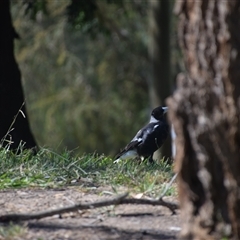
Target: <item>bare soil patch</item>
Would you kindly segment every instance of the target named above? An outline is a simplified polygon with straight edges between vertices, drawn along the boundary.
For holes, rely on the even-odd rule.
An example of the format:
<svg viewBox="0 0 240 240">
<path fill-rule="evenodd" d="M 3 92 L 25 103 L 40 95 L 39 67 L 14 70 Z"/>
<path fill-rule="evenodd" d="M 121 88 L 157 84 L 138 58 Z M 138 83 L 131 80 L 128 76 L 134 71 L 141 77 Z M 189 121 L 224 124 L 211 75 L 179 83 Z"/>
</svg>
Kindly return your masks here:
<svg viewBox="0 0 240 240">
<path fill-rule="evenodd" d="M 170 210 L 161 206 L 137 205 L 128 205 L 113 206 L 81 211 L 65 214 L 61 216 L 57 215 L 39 220 L 22 223 L 20 224 L 26 228 L 24 235 L 20 237 L 16 235 L 16 239 L 36 240 L 41 239 L 47 240 L 54 239 L 94 239 L 142 239 L 146 240 L 155 239 L 176 239 L 178 233 L 180 228 L 179 214 L 172 215 Z M 25 189 L 1 191 L 0 204 L 1 210 L 1 214 L 12 213 L 28 213 L 69 206 L 81 202 L 93 202 L 101 199 L 105 199 L 112 196 L 106 193 L 109 189 L 101 187 L 91 190 L 76 186 L 59 189 Z M 168 200 L 176 201 L 176 199 L 168 197 Z"/>
</svg>

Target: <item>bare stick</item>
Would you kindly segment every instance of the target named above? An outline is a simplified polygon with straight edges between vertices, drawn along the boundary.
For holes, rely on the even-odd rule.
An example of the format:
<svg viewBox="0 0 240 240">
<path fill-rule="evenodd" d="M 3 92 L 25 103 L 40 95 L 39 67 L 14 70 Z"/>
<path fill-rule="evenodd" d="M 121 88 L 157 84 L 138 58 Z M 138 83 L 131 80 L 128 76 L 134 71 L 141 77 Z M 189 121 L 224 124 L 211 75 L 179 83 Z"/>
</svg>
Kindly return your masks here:
<svg viewBox="0 0 240 240">
<path fill-rule="evenodd" d="M 23 102 L 20 108 L 17 113 L 14 117 L 12 123 L 10 125 L 8 130 L 2 139 L 1 138 L 0 144 L 1 146 L 4 142 L 4 140 L 5 142 L 8 135 L 12 130 L 12 128 L 20 112 L 24 118 L 26 118 L 25 115 L 24 115 L 22 110 L 21 110 L 25 103 L 26 102 Z"/>
<path fill-rule="evenodd" d="M 124 193 L 124 194 L 114 197 L 116 198 L 105 200 L 99 201 L 91 203 L 87 203 L 74 205 L 69 207 L 60 208 L 58 209 L 45 211 L 36 213 L 28 214 L 7 214 L 0 216 L 0 222 L 8 223 L 9 222 L 26 221 L 28 220 L 39 219 L 52 216 L 57 214 L 61 214 L 65 213 L 72 212 L 79 210 L 90 209 L 108 206 L 112 205 L 127 204 L 138 204 L 159 205 L 169 208 L 174 214 L 176 209 L 178 209 L 178 204 L 163 201 L 162 199 L 158 200 L 139 199 L 129 198 L 127 200 L 128 193 Z"/>
<path fill-rule="evenodd" d="M 172 211 L 173 214 L 175 214 L 175 210 L 179 209 L 179 205 L 176 203 L 166 201 L 162 199 L 141 199 L 129 198 L 125 198 L 127 199 L 123 199 L 119 204 L 128 204 L 145 205 L 162 206 L 166 207 L 167 208 Z"/>
<path fill-rule="evenodd" d="M 58 209 L 45 211 L 37 213 L 29 214 L 8 214 L 0 216 L 0 222 L 20 221 L 36 219 L 39 219 L 51 216 L 58 214 L 61 214 L 75 211 L 79 210 L 96 208 L 101 207 L 117 204 L 123 199 L 127 197 L 128 193 L 127 193 L 120 195 L 115 198 L 107 200 L 100 201 L 92 203 L 79 204 L 67 207 L 60 208 Z"/>
</svg>

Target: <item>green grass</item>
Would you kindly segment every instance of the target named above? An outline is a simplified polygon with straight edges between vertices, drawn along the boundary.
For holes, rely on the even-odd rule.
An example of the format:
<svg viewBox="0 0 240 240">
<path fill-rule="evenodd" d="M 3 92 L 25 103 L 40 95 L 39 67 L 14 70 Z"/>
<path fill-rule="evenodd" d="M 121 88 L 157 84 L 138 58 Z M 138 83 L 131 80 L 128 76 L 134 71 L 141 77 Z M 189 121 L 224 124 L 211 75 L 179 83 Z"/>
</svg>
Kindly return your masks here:
<svg viewBox="0 0 240 240">
<path fill-rule="evenodd" d="M 53 188 L 56 187 L 73 185 L 79 178 L 88 179 L 94 184 L 105 186 L 111 186 L 114 193 L 121 185 L 136 193 L 140 192 L 152 196 L 157 196 L 163 189 L 172 176 L 173 176 L 172 167 L 166 163 L 162 161 L 158 163 L 150 164 L 146 161 L 139 164 L 139 163 L 133 160 L 114 164 L 112 159 L 103 155 L 90 154 L 81 156 L 75 156 L 72 152 L 66 151 L 62 154 L 58 154 L 50 150 L 43 148 L 34 156 L 31 151 L 23 151 L 17 155 L 3 148 L 0 151 L 0 189 L 32 187 L 49 187 Z M 175 192 L 175 188 L 171 187 L 168 191 L 167 195 L 173 195 Z"/>
<path fill-rule="evenodd" d="M 0 226 L 0 239 L 9 240 L 17 239 L 22 236 L 24 236 L 26 232 L 26 228 L 22 226 L 13 224 L 11 224 L 7 226 Z"/>
</svg>

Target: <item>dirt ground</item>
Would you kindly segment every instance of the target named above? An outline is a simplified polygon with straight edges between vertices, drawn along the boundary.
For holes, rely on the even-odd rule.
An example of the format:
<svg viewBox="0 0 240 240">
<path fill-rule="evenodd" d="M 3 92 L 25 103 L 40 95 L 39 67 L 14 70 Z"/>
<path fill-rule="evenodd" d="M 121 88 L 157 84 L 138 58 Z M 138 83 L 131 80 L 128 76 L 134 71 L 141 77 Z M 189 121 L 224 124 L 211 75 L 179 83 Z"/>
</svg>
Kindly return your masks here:
<svg viewBox="0 0 240 240">
<path fill-rule="evenodd" d="M 113 206 L 94 209 L 65 214 L 61 216 L 57 215 L 39 220 L 29 221 L 22 224 L 25 228 L 24 234 L 16 239 L 35 240 L 39 239 L 48 240 L 54 239 L 69 240 L 83 240 L 88 239 L 92 240 L 119 239 L 127 240 L 134 239 L 142 239 L 146 240 L 155 239 L 176 239 L 180 229 L 179 214 L 172 215 L 171 211 L 166 208 L 160 206 L 138 205 L 121 205 L 113 207 Z M 22 213 L 35 212 L 69 206 L 81 202 L 91 202 L 111 197 L 107 188 L 87 190 L 83 189 L 79 186 L 58 189 L 28 189 L 0 191 L 0 203 L 1 215 L 7 213 Z M 169 201 L 176 200 L 169 197 Z"/>
</svg>

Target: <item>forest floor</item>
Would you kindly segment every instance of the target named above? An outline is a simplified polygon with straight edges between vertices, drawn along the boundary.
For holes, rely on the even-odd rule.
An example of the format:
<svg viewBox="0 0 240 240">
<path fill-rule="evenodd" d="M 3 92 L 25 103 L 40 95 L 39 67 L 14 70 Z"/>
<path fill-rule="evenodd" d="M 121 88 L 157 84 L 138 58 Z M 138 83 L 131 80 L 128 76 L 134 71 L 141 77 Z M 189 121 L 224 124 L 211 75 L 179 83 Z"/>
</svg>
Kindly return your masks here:
<svg viewBox="0 0 240 240">
<path fill-rule="evenodd" d="M 80 211 L 68 213 L 61 215 L 56 215 L 38 220 L 27 221 L 20 224 L 1 225 L 0 231 L 1 235 L 0 239 L 21 239 L 30 240 L 71 239 L 91 239 L 89 240 L 106 239 L 176 239 L 180 229 L 179 212 L 173 215 L 169 209 L 161 206 L 155 206 L 127 204 Z M 23 189 L 5 190 L 1 191 L 0 205 L 1 215 L 11 212 L 18 213 L 30 213 L 69 206 L 81 202 L 93 202 L 101 199 L 105 199 L 111 197 L 108 193 L 108 187 L 93 188 L 89 190 L 83 189 L 79 186 L 53 189 Z M 169 201 L 176 201 L 175 197 L 165 197 Z M 100 196 L 98 194 L 106 192 Z"/>
<path fill-rule="evenodd" d="M 75 155 L 70 152 L 59 154 L 47 149 L 42 148 L 35 156 L 29 151 L 23 151 L 17 155 L 6 149 L 0 149 L 0 222 L 3 215 L 11 213 L 22 213 L 29 214 L 71 206 L 78 204 L 89 204 L 107 199 L 111 199 L 129 191 L 128 199 L 156 199 L 165 191 L 164 200 L 177 203 L 176 182 L 166 191 L 166 187 L 174 174 L 172 165 L 162 160 L 150 164 L 146 161 L 141 163 L 130 161 L 114 164 L 112 159 L 106 156 L 93 154 L 80 156 Z M 60 215 L 58 214 L 38 220 L 31 220 L 15 223 L 6 224 L 0 223 L 0 239 L 11 240 L 15 239 L 20 240 L 70 240 L 121 239 L 175 239 L 180 231 L 179 210 L 174 216 L 169 209 L 162 206 L 127 204 L 122 204 L 85 210 L 78 210 Z"/>
</svg>

